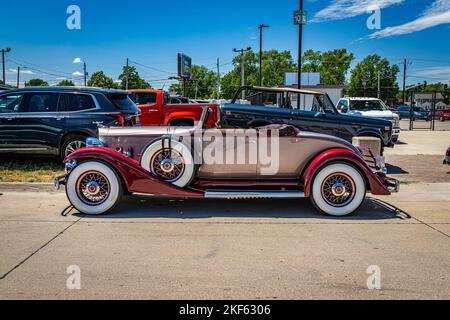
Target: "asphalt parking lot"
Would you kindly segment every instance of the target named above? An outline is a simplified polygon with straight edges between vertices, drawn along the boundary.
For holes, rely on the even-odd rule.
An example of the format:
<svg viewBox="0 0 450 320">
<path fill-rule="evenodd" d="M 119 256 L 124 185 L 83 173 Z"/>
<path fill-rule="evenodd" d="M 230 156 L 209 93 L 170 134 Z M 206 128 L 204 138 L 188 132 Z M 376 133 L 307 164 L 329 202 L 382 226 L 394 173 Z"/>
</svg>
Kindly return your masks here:
<svg viewBox="0 0 450 320">
<path fill-rule="evenodd" d="M 370 197 L 356 214 L 345 218 L 334 218 L 318 215 L 307 200 L 234 201 L 200 200 L 178 201 L 126 198 L 113 215 L 94 218 L 76 214 L 63 217 L 59 214 L 68 204 L 63 191 L 55 192 L 49 185 L 0 184 L 0 299 L 9 299 L 227 299 L 450 299 L 450 168 L 441 165 L 443 154 L 450 141 L 450 131 L 434 132 L 403 132 L 398 146 L 386 151 L 391 175 L 402 180 L 401 193 L 388 197 L 379 197 L 389 205 Z M 81 273 L 81 290 L 70 290 L 67 286 L 69 266 L 79 266 Z M 375 265 L 381 272 L 381 290 L 369 290 L 367 284 L 370 275 L 366 270 Z"/>
</svg>

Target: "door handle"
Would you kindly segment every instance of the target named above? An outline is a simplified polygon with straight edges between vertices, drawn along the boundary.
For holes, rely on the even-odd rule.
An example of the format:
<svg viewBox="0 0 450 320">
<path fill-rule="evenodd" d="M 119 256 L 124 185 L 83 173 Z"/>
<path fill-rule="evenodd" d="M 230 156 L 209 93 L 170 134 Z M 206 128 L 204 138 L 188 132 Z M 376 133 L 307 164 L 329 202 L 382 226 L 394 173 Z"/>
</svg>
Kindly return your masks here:
<svg viewBox="0 0 450 320">
<path fill-rule="evenodd" d="M 150 113 L 154 113 L 159 112 L 159 109 L 149 109 L 148 112 Z"/>
</svg>

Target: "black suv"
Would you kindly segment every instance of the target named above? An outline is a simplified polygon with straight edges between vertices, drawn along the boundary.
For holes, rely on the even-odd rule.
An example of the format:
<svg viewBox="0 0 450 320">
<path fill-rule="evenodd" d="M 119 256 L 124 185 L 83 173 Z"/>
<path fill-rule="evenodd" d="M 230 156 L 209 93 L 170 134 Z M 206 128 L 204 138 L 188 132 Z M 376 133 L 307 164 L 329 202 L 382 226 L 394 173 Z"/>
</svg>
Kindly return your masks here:
<svg viewBox="0 0 450 320">
<path fill-rule="evenodd" d="M 230 104 L 221 105 L 221 121 L 223 126 L 242 128 L 252 128 L 272 124 L 290 124 L 301 130 L 336 136 L 352 143 L 353 137 L 364 136 L 370 136 L 380 138 L 382 147 L 394 147 L 392 139 L 393 129 L 392 122 L 385 120 L 364 117 L 350 116 L 340 114 L 327 94 L 314 91 L 274 87 L 275 88 L 247 86 L 239 89 Z M 246 97 L 246 104 L 242 104 L 241 96 L 244 90 Z"/>
<path fill-rule="evenodd" d="M 30 87 L 23 89 L 5 91 L 0 94 L 0 153 L 27 153 L 56 155 L 62 158 L 80 148 L 85 146 L 86 138 L 92 136 L 98 136 L 98 126 L 131 126 L 137 123 L 140 112 L 134 103 L 130 100 L 126 91 L 91 88 L 67 87 Z"/>
</svg>

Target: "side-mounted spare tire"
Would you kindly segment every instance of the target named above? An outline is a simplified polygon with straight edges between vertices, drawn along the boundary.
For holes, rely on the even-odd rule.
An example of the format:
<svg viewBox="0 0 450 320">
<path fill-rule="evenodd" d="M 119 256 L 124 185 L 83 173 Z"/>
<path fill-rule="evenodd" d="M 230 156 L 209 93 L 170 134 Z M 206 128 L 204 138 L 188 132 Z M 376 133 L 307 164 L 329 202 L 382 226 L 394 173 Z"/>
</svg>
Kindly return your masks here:
<svg viewBox="0 0 450 320">
<path fill-rule="evenodd" d="M 141 157 L 140 164 L 142 167 L 156 176 L 172 184 L 181 188 L 188 186 L 194 178 L 195 165 L 192 153 L 189 147 L 182 143 L 172 139 L 162 139 L 152 143 L 147 147 L 145 149 Z"/>
</svg>

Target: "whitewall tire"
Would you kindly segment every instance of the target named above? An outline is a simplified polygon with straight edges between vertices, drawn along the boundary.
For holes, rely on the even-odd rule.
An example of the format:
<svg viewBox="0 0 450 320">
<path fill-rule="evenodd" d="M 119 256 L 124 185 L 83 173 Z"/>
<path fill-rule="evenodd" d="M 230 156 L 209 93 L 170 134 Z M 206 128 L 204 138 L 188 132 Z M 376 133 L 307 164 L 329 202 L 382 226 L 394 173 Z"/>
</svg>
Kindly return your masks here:
<svg viewBox="0 0 450 320">
<path fill-rule="evenodd" d="M 311 192 L 311 198 L 312 202 L 317 209 L 326 214 L 333 216 L 346 216 L 356 211 L 361 205 L 365 199 L 366 195 L 366 186 L 364 178 L 359 171 L 352 166 L 344 163 L 335 163 L 326 166 L 320 170 L 314 179 Z"/>
<path fill-rule="evenodd" d="M 123 193 L 123 187 L 120 179 L 116 172 L 107 165 L 99 162 L 92 161 L 85 162 L 76 167 L 69 175 L 66 186 L 66 193 L 70 202 L 79 212 L 90 215 L 98 215 L 106 213 L 113 209 L 119 202 Z"/>
<path fill-rule="evenodd" d="M 172 184 L 181 188 L 188 186 L 194 177 L 195 167 L 194 161 L 191 150 L 184 144 L 175 140 L 171 140 L 171 150 L 163 150 L 162 140 L 158 140 L 147 147 L 141 157 L 141 166 L 148 171 L 152 173 L 156 176 Z M 166 149 L 168 143 L 166 141 Z"/>
</svg>

